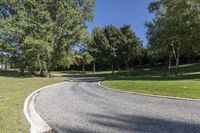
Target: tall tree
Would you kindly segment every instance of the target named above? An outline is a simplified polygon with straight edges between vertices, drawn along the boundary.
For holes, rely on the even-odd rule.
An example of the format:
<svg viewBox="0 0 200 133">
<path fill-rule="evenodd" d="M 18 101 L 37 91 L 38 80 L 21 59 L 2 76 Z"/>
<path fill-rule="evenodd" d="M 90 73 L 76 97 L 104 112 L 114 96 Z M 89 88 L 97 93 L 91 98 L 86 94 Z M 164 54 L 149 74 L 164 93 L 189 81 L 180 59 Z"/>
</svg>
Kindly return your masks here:
<svg viewBox="0 0 200 133">
<path fill-rule="evenodd" d="M 26 67 L 29 66 L 33 67 L 33 64 L 40 64 L 37 67 L 43 64 L 42 67 L 46 69 L 50 75 L 51 69 L 56 67 L 59 65 L 69 65 L 70 61 L 68 54 L 70 49 L 75 45 L 81 42 L 85 38 L 87 34 L 86 29 L 86 21 L 93 21 L 93 12 L 95 0 L 55 0 L 30 0 L 26 1 L 22 0 L 16 1 L 8 0 L 4 0 L 0 2 L 0 14 L 1 18 L 0 23 L 1 28 L 0 31 L 1 36 L 2 48 L 7 50 L 11 50 L 18 61 L 22 73 Z M 31 52 L 33 56 L 28 56 Z M 36 61 L 35 63 L 32 61 Z"/>
<path fill-rule="evenodd" d="M 139 59 L 137 58 L 139 57 L 143 57 L 141 56 L 142 50 L 142 44 L 138 37 L 135 34 L 131 29 L 130 25 L 125 25 L 121 28 L 117 28 L 111 25 L 109 25 L 102 28 L 94 28 L 94 29 L 90 38 L 88 42 L 88 50 L 89 52 L 93 57 L 95 61 L 99 61 L 100 60 L 102 64 L 106 64 L 110 66 L 111 69 L 113 74 L 117 66 L 120 71 L 120 64 L 121 66 L 125 64 L 126 64 L 127 68 L 128 66 L 129 68 L 131 61 Z"/>
<path fill-rule="evenodd" d="M 120 55 L 119 55 L 125 64 L 128 70 L 130 65 L 130 64 L 133 60 L 137 60 L 142 61 L 142 43 L 136 35 L 132 30 L 130 25 L 125 25 L 121 28 L 120 29 L 124 37 L 123 40 L 124 40 L 123 43 L 122 42 L 119 48 L 119 51 Z"/>
<path fill-rule="evenodd" d="M 155 46 L 160 48 L 162 47 L 169 51 L 168 53 L 173 55 L 174 59 L 176 63 L 176 74 L 178 73 L 178 69 L 179 65 L 180 55 L 186 51 L 186 50 L 194 48 L 196 51 L 195 44 L 199 44 L 198 41 L 199 36 L 193 34 L 197 31 L 199 23 L 199 16 L 200 18 L 199 10 L 194 12 L 192 9 L 193 9 L 194 5 L 199 5 L 200 3 L 198 0 L 169 0 L 171 1 L 165 0 L 157 0 L 159 1 L 152 2 L 149 6 L 149 10 L 151 13 L 155 13 L 155 17 L 153 21 L 151 23 L 147 24 L 148 30 L 147 34 L 149 41 L 150 46 L 157 45 Z M 191 41 L 195 39 L 195 42 Z"/>
<path fill-rule="evenodd" d="M 120 47 L 120 46 L 123 42 L 123 37 L 121 31 L 112 25 L 107 25 L 109 26 L 105 26 L 103 30 L 104 30 L 104 33 L 108 43 L 107 44 L 107 52 L 108 64 L 111 66 L 112 72 L 113 75 L 117 64 L 119 64 L 119 57 L 121 56 L 117 56 L 121 53 L 118 51 L 120 51 L 118 47 Z"/>
<path fill-rule="evenodd" d="M 109 61 L 107 57 L 109 53 L 108 54 L 107 48 L 108 50 L 108 41 L 104 33 L 103 29 L 99 28 L 94 28 L 92 33 L 88 40 L 88 44 L 87 46 L 88 52 L 92 55 L 93 59 L 93 73 L 95 73 L 96 62 L 99 62 L 103 64 L 104 63 Z"/>
<path fill-rule="evenodd" d="M 51 44 L 53 48 L 53 52 L 51 56 L 49 56 L 48 67 L 48 71 L 50 71 L 54 66 L 55 68 L 54 64 L 58 64 L 59 62 L 63 62 L 62 59 L 64 59 L 63 56 L 67 50 L 69 48 L 73 45 L 75 45 L 79 43 L 83 40 L 84 40 L 87 34 L 86 29 L 86 22 L 88 21 L 92 21 L 93 19 L 93 10 L 95 2 L 95 0 L 58 0 L 60 1 L 49 0 L 47 3 L 47 10 L 49 11 L 51 19 L 53 20 L 53 28 L 51 40 Z M 59 59 L 58 56 L 62 56 Z"/>
</svg>

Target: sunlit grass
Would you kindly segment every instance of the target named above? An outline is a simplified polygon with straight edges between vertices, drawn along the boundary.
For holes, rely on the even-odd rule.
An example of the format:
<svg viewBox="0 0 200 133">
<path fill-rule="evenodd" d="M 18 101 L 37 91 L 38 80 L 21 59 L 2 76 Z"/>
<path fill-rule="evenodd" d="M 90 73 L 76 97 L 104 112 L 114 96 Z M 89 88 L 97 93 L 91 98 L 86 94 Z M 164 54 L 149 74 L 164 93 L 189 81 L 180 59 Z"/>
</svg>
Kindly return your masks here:
<svg viewBox="0 0 200 133">
<path fill-rule="evenodd" d="M 166 68 L 153 68 L 137 69 L 116 74 L 115 77 L 107 77 L 105 81 L 102 82 L 102 85 L 113 88 L 126 91 L 130 91 L 134 92 L 151 94 L 167 96 L 181 97 L 190 98 L 196 98 L 200 99 L 200 63 L 195 63 L 197 64 L 189 64 L 180 66 L 179 76 L 175 77 L 173 70 L 168 71 Z"/>
<path fill-rule="evenodd" d="M 28 127 L 29 127 L 27 122 L 25 119 L 23 112 L 23 105 L 26 98 L 29 94 L 35 90 L 47 85 L 56 83 L 64 81 L 67 78 L 62 78 L 58 77 L 54 78 L 45 78 L 35 77 L 28 75 L 24 77 L 19 77 L 17 72 L 0 72 L 0 133 L 28 133 L 29 131 Z"/>
</svg>

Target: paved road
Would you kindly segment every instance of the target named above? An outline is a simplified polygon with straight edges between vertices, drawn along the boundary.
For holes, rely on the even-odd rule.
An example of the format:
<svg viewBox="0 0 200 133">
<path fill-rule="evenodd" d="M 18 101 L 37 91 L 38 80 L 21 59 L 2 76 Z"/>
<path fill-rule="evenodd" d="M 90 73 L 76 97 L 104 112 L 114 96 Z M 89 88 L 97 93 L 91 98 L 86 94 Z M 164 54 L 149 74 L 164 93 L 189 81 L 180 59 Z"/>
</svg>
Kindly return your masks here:
<svg viewBox="0 0 200 133">
<path fill-rule="evenodd" d="M 98 78 L 85 78 L 77 78 L 72 82 L 64 83 L 55 87 L 50 87 L 50 88 L 39 93 L 35 100 L 36 109 L 41 116 L 56 132 L 61 133 L 200 133 L 200 102 L 190 101 L 176 100 L 161 98 L 150 97 L 117 92 L 111 90 L 107 90 L 97 86 Z"/>
</svg>

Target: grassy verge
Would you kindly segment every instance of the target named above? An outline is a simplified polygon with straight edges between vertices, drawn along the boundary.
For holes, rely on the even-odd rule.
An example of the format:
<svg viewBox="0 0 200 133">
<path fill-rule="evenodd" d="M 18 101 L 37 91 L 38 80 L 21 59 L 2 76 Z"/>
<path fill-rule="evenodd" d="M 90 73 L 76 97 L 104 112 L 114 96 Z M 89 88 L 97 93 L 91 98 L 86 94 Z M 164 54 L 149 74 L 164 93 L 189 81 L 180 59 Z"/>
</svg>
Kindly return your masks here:
<svg viewBox="0 0 200 133">
<path fill-rule="evenodd" d="M 23 106 L 25 98 L 33 91 L 42 87 L 48 85 L 64 81 L 66 78 L 57 77 L 53 78 L 47 78 L 33 77 L 29 75 L 23 76 L 25 77 L 20 77 L 18 76 L 19 74 L 15 72 L 0 72 L 0 123 L 0 132 L 5 133 L 27 133 L 29 129 L 28 128 L 28 124 L 26 120 L 25 119 L 23 112 Z"/>
<path fill-rule="evenodd" d="M 173 71 L 168 71 L 164 68 L 152 68 L 138 69 L 130 71 L 121 72 L 116 74 L 115 77 L 107 77 L 105 81 L 102 82 L 102 85 L 113 88 L 121 90 L 136 92 L 150 94 L 169 96 L 179 97 L 192 98 L 196 98 L 200 99 L 200 64 L 196 63 L 198 64 L 194 64 L 182 65 L 180 68 L 180 73 L 178 77 L 175 77 Z"/>
</svg>

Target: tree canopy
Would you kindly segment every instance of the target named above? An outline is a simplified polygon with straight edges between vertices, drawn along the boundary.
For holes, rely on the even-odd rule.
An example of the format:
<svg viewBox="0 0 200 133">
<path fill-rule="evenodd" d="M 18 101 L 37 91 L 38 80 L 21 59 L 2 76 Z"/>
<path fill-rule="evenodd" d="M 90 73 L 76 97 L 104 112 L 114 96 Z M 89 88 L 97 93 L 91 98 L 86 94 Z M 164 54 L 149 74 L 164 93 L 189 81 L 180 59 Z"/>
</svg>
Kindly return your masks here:
<svg viewBox="0 0 200 133">
<path fill-rule="evenodd" d="M 168 58 L 174 57 L 176 64 L 176 72 L 178 72 L 179 60 L 181 55 L 184 54 L 192 54 L 194 53 L 199 54 L 199 50 L 200 44 L 199 40 L 200 36 L 196 33 L 199 33 L 200 20 L 200 12 L 199 7 L 200 1 L 196 0 L 178 0 L 180 1 L 174 0 L 159 0 L 151 3 L 150 2 L 149 9 L 150 12 L 155 14 L 155 17 L 152 22 L 147 23 L 146 25 L 148 29 L 147 35 L 149 42 L 149 46 L 154 48 L 156 50 L 160 49 L 160 51 L 165 51 L 166 55 L 167 53 Z"/>
<path fill-rule="evenodd" d="M 140 51 L 142 48 L 142 43 L 139 39 L 131 29 L 130 25 L 125 25 L 119 29 L 115 27 L 112 25 L 108 25 L 101 29 L 102 28 L 94 28 L 94 29 L 91 36 L 89 40 L 88 47 L 89 51 L 94 58 L 94 60 L 98 62 L 99 60 L 103 63 L 109 65 L 113 72 L 113 74 L 116 68 L 120 69 L 120 66 L 126 65 L 128 69 L 130 64 L 133 61 L 138 59 L 138 56 L 140 59 Z"/>
<path fill-rule="evenodd" d="M 51 70 L 59 65 L 68 66 L 70 62 L 71 58 L 69 58 L 70 54 L 68 54 L 71 48 L 76 45 L 82 41 L 87 37 L 86 22 L 93 21 L 94 16 L 93 13 L 95 2 L 95 0 L 30 0 L 21 0 L 17 1 L 9 0 L 2 0 L 0 3 L 0 18 L 1 16 L 0 24 L 1 28 L 0 29 L 1 39 L 0 37 L 1 47 L 3 50 L 12 52 L 15 59 L 22 72 L 28 67 L 32 69 L 38 68 L 50 72 Z"/>
</svg>

